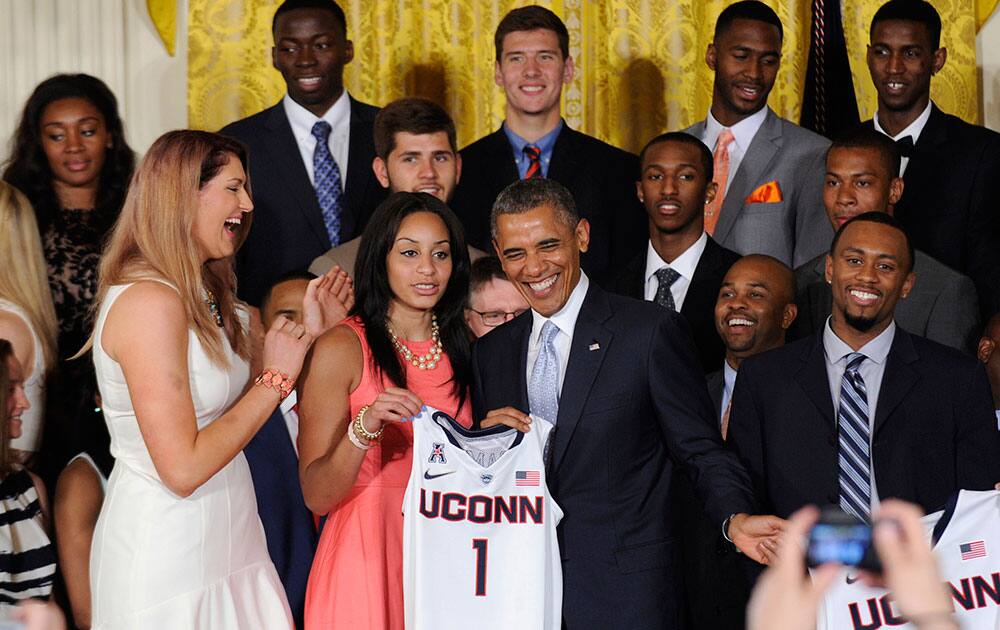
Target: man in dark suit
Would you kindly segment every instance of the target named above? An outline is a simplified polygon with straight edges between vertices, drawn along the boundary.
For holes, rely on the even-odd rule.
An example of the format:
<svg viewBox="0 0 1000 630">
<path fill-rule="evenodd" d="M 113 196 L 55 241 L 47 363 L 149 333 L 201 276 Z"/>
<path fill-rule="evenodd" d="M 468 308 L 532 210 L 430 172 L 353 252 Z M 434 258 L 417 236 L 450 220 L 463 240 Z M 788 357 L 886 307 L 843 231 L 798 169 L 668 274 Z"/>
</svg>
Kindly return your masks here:
<svg viewBox="0 0 1000 630">
<path fill-rule="evenodd" d="M 940 262 L 972 278 L 977 289 L 982 321 L 1000 310 L 1000 201 L 1000 134 L 965 122 L 938 109 L 930 99 L 930 80 L 945 64 L 948 50 L 940 45 L 941 18 L 929 1 L 890 0 L 877 11 L 872 20 L 867 57 L 869 70 L 878 95 L 878 108 L 874 118 L 866 123 L 899 143 L 904 153 L 899 172 L 906 184 L 894 215 L 909 232 L 915 247 Z"/>
<path fill-rule="evenodd" d="M 635 156 L 570 128 L 561 117 L 560 100 L 562 86 L 573 80 L 574 68 L 569 52 L 569 36 L 565 25 L 552 11 L 535 5 L 512 10 L 500 21 L 495 34 L 496 59 L 495 82 L 506 91 L 505 120 L 499 129 L 462 149 L 463 174 L 451 205 L 465 227 L 468 244 L 488 251 L 491 247 L 490 210 L 498 194 L 511 182 L 530 177 L 549 177 L 566 186 L 574 196 L 581 216 L 591 223 L 593 239 L 581 262 L 585 271 L 599 283 L 605 283 L 642 247 L 645 236 L 644 216 L 632 188 L 639 167 Z"/>
<path fill-rule="evenodd" d="M 473 414 L 484 428 L 500 422 L 529 429 L 527 410 L 556 424 L 548 473 L 551 492 L 565 513 L 558 530 L 563 570 L 563 620 L 566 628 L 682 628 L 679 592 L 682 584 L 675 516 L 670 508 L 676 471 L 674 462 L 690 469 L 711 520 L 750 557 L 764 559 L 761 547 L 784 523 L 772 517 L 747 515 L 755 508 L 745 471 L 721 442 L 686 324 L 680 315 L 655 305 L 604 292 L 580 270 L 580 256 L 589 246 L 589 223 L 577 215 L 571 193 L 553 180 L 537 179 L 515 182 L 499 196 L 493 210 L 494 244 L 508 277 L 525 297 L 532 309 L 477 340 L 473 353 Z"/>
<path fill-rule="evenodd" d="M 266 289 L 284 272 L 306 268 L 315 257 L 361 233 L 372 211 L 386 195 L 371 169 L 374 154 L 372 128 L 377 109 L 350 98 L 343 86 L 343 67 L 353 59 L 353 43 L 348 39 L 344 12 L 333 0 L 286 0 L 275 13 L 272 29 L 275 44 L 272 50 L 273 65 L 284 77 L 288 93 L 279 103 L 264 111 L 226 126 L 220 131 L 247 144 L 250 155 L 250 176 L 255 210 L 253 226 L 237 257 L 238 290 L 241 298 L 258 307 Z"/>
<path fill-rule="evenodd" d="M 953 349 L 911 334 L 896 326 L 892 318 L 896 302 L 913 289 L 913 249 L 900 225 L 887 213 L 865 213 L 846 222 L 835 235 L 825 273 L 832 286 L 833 310 L 822 332 L 743 361 L 737 377 L 730 420 L 730 439 L 751 473 L 759 500 L 779 515 L 788 515 L 806 504 L 835 504 L 861 520 L 870 520 L 871 509 L 881 500 L 895 497 L 919 504 L 927 513 L 941 508 L 958 489 L 989 490 L 1000 477 L 1000 443 L 986 376 L 974 360 Z"/>
<path fill-rule="evenodd" d="M 714 328 L 726 347 L 724 368 L 706 376 L 710 396 L 723 439 L 727 438 L 729 406 L 738 368 L 743 359 L 784 344 L 786 331 L 796 315 L 793 271 L 772 256 L 752 254 L 741 258 L 731 266 L 721 281 L 714 307 Z M 707 630 L 744 630 L 745 612 L 750 593 L 745 567 L 740 555 L 714 535 L 712 523 L 699 508 L 692 483 L 678 483 L 678 504 L 681 508 L 686 610 L 690 627 Z"/>
<path fill-rule="evenodd" d="M 653 301 L 666 308 L 680 312 L 688 322 L 703 370 L 707 373 L 722 367 L 724 348 L 714 326 L 712 315 L 723 276 L 734 262 L 740 258 L 738 254 L 720 246 L 704 232 L 704 208 L 715 196 L 717 186 L 711 180 L 713 170 L 711 153 L 703 143 L 689 134 L 674 132 L 658 136 L 649 142 L 640 154 L 641 171 L 636 186 L 639 200 L 643 203 L 648 219 L 649 241 L 645 252 L 639 252 L 620 273 L 612 285 L 612 290 L 625 296 Z"/>
<path fill-rule="evenodd" d="M 866 212 L 880 212 L 893 213 L 893 208 L 905 190 L 903 179 L 897 176 L 900 156 L 896 145 L 884 135 L 869 128 L 860 128 L 835 141 L 827 155 L 824 200 L 827 215 L 835 230 L 851 218 Z M 918 249 L 915 253 L 914 267 L 917 279 L 908 297 L 897 304 L 894 313 L 895 322 L 907 331 L 972 354 L 978 331 L 979 312 L 975 288 L 971 279 L 947 267 Z M 791 338 L 798 339 L 822 330 L 831 311 L 832 299 L 830 287 L 825 278 L 826 255 L 821 255 L 796 269 L 797 301 L 801 314 L 793 327 Z"/>
<path fill-rule="evenodd" d="M 719 187 L 716 197 L 705 209 L 705 230 L 723 246 L 741 254 L 762 253 L 770 255 L 793 267 L 801 264 L 827 249 L 832 234 L 821 212 L 823 157 L 829 142 L 824 138 L 777 116 L 766 104 L 779 68 L 783 35 L 782 23 L 772 9 L 757 0 L 743 0 L 725 8 L 717 19 L 714 37 L 706 52 L 706 63 L 715 72 L 712 103 L 706 119 L 684 130 L 702 141 L 714 151 L 715 169 L 713 179 Z"/>
</svg>

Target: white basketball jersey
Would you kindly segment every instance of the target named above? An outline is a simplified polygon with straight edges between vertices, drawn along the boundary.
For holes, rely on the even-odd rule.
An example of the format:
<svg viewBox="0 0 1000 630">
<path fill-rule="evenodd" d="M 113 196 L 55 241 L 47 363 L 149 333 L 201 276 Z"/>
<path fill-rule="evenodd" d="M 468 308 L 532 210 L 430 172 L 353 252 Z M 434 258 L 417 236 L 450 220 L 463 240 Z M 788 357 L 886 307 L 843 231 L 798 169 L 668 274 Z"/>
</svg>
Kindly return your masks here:
<svg viewBox="0 0 1000 630">
<path fill-rule="evenodd" d="M 963 630 L 1000 630 L 1000 491 L 963 491 L 943 510 L 922 518 L 929 538 L 934 541 L 934 553 L 949 592 L 956 619 Z M 857 580 L 855 571 L 843 570 L 825 596 L 818 616 L 818 630 L 874 630 L 885 628 L 911 630 L 915 627 L 903 618 L 891 593 L 883 589 L 869 588 Z"/>
<path fill-rule="evenodd" d="M 552 424 L 534 417 L 528 434 L 500 425 L 481 431 L 468 431 L 438 410 L 426 407 L 414 420 L 412 470 L 404 500 L 403 571 L 406 630 L 491 629 L 559 630 L 561 626 L 562 577 L 556 530 L 563 512 L 551 497 L 546 484 L 545 453 Z"/>
</svg>

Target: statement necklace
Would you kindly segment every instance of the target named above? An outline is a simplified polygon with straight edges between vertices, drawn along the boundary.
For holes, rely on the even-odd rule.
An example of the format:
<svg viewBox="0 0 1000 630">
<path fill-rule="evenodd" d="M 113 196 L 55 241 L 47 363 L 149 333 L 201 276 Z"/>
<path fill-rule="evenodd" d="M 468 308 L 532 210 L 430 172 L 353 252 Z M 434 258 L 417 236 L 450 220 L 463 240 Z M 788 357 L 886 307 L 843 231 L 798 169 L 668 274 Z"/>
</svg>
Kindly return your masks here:
<svg viewBox="0 0 1000 630">
<path fill-rule="evenodd" d="M 404 359 L 407 362 L 421 370 L 426 370 L 435 369 L 440 359 L 443 349 L 440 339 L 436 315 L 432 313 L 431 328 L 431 339 L 433 344 L 427 353 L 423 355 L 417 356 L 407 347 L 401 343 L 390 325 L 387 323 L 386 327 L 391 337 L 393 345 L 397 351 Z"/>
<path fill-rule="evenodd" d="M 223 319 L 220 310 L 218 302 L 212 292 L 206 289 L 206 294 L 205 301 L 215 322 L 218 327 L 224 327 Z"/>
</svg>

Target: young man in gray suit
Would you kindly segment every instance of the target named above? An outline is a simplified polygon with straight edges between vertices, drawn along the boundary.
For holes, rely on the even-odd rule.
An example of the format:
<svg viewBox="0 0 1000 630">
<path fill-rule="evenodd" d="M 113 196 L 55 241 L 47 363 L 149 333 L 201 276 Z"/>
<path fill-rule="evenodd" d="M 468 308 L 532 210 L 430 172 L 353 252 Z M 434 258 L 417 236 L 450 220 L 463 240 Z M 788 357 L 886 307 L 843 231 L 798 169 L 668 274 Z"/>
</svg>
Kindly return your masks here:
<svg viewBox="0 0 1000 630">
<path fill-rule="evenodd" d="M 834 142 L 827 155 L 824 200 L 827 215 L 835 230 L 852 217 L 868 212 L 882 212 L 893 214 L 893 207 L 901 198 L 904 188 L 903 179 L 897 176 L 900 160 L 900 154 L 895 143 L 884 135 L 869 128 L 862 128 Z M 907 331 L 972 354 L 977 340 L 979 313 L 976 290 L 971 279 L 955 271 L 917 249 L 915 253 L 915 271 L 918 279 L 908 297 L 897 304 L 895 315 L 897 324 Z M 797 302 L 801 314 L 793 327 L 791 339 L 801 338 L 822 330 L 831 311 L 832 301 L 830 286 L 825 280 L 825 255 L 820 255 L 796 269 Z"/>
<path fill-rule="evenodd" d="M 771 255 L 791 266 L 800 265 L 826 250 L 833 235 L 821 211 L 821 192 L 824 154 L 829 142 L 824 138 L 777 116 L 766 104 L 779 67 L 783 32 L 781 22 L 773 10 L 757 0 L 744 0 L 728 7 L 719 15 L 713 41 L 706 53 L 706 63 L 715 73 L 712 105 L 706 119 L 684 130 L 699 138 L 715 153 L 714 181 L 720 186 L 715 202 L 706 207 L 705 230 L 722 246 L 742 254 L 761 253 Z"/>
</svg>

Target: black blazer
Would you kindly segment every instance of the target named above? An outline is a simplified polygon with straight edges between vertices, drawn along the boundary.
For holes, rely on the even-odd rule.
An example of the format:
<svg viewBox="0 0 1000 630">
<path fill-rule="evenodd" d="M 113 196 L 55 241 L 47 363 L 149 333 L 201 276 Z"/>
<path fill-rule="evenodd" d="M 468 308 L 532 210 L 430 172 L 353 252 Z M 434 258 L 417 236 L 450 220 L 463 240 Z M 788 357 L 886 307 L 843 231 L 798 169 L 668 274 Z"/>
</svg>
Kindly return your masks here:
<svg viewBox="0 0 1000 630">
<path fill-rule="evenodd" d="M 972 278 L 976 285 L 983 321 L 1000 310 L 1000 168 L 1000 134 L 944 113 L 933 105 L 930 117 L 916 144 L 904 175 L 904 192 L 893 213 L 907 229 L 914 246 L 940 262 Z"/>
<path fill-rule="evenodd" d="M 254 208 L 251 231 L 236 257 L 239 296 L 251 304 L 259 305 L 263 296 L 277 278 L 290 271 L 307 269 L 313 259 L 332 248 L 319 205 L 281 101 L 275 106 L 226 126 L 219 132 L 243 142 L 249 149 L 249 174 Z M 342 216 L 341 239 L 344 243 L 360 234 L 373 210 L 388 195 L 375 178 L 371 165 L 374 159 L 373 122 L 378 109 L 351 98 L 349 162 L 345 191 L 346 206 Z"/>
<path fill-rule="evenodd" d="M 706 380 L 708 391 L 717 415 L 721 424 L 722 406 L 722 401 L 725 384 L 725 378 L 723 368 L 707 375 Z"/>
<path fill-rule="evenodd" d="M 318 539 L 318 534 L 310 511 L 305 505 L 298 474 L 298 458 L 280 408 L 277 408 L 244 449 L 252 477 L 259 515 L 264 528 L 269 555 L 282 582 L 297 627 L 302 627 L 307 582 Z"/>
<path fill-rule="evenodd" d="M 638 161 L 636 156 L 572 129 L 565 122 L 555 144 L 547 176 L 563 185 L 573 194 L 580 216 L 590 221 L 590 248 L 581 258 L 582 267 L 592 280 L 602 285 L 643 246 L 646 239 L 646 215 L 637 197 L 635 183 L 638 179 Z M 451 204 L 466 230 L 467 243 L 488 252 L 493 251 L 490 230 L 490 215 L 495 199 L 503 189 L 518 179 L 518 173 L 511 146 L 502 128 L 476 141 L 462 150 L 462 175 Z"/>
<path fill-rule="evenodd" d="M 565 514 L 558 530 L 563 569 L 563 619 L 567 629 L 681 628 L 679 603 L 682 574 L 679 563 L 676 518 L 670 507 L 678 462 L 689 467 L 710 518 L 719 526 L 730 513 L 753 511 L 748 475 L 721 441 L 707 391 L 683 318 L 658 306 L 611 294 L 591 283 L 576 322 L 561 395 L 549 475 L 550 489 Z M 511 405 L 527 412 L 526 356 L 533 315 L 529 311 L 479 339 L 473 349 L 474 417 L 480 420 L 488 410 Z"/>
<path fill-rule="evenodd" d="M 725 347 L 716 329 L 714 311 L 722 281 L 729 269 L 742 256 L 723 247 L 709 237 L 704 251 L 695 269 L 692 280 L 680 311 L 688 322 L 704 373 L 721 369 L 725 353 Z M 644 299 L 646 254 L 645 249 L 629 262 L 610 286 L 614 292 L 640 300 Z"/>
<path fill-rule="evenodd" d="M 951 494 L 960 489 L 985 490 L 1000 480 L 1000 438 L 986 374 L 976 361 L 958 351 L 911 334 L 897 327 L 885 368 L 876 409 L 872 445 L 874 476 L 880 498 L 900 498 L 920 505 L 928 513 L 942 508 Z M 753 478 L 757 499 L 765 504 L 764 510 L 785 518 L 805 504 L 837 504 L 839 500 L 837 422 L 828 381 L 822 333 L 743 360 L 738 373 L 730 418 L 730 443 L 735 446 Z"/>
</svg>

